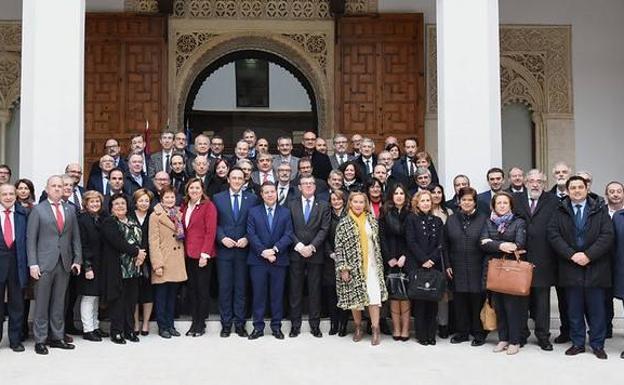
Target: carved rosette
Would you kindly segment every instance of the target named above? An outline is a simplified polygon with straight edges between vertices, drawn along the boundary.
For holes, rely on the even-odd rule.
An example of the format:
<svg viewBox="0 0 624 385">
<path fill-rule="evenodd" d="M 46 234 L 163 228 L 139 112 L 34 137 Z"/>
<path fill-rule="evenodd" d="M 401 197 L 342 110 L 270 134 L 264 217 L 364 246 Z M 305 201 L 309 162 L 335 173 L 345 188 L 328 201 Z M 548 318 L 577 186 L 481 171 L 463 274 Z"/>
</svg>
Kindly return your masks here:
<svg viewBox="0 0 624 385">
<path fill-rule="evenodd" d="M 520 102 L 529 105 L 533 110 L 545 113 L 572 114 L 571 50 L 570 28 L 566 26 L 517 26 L 505 25 L 500 27 L 501 73 L 501 83 L 502 105 L 514 102 Z M 436 33 L 435 26 L 427 26 L 427 113 L 437 114 L 437 68 Z"/>
<path fill-rule="evenodd" d="M 321 20 L 331 19 L 329 0 L 174 0 L 174 16 L 189 18 L 219 18 L 242 19 Z M 347 0 L 345 6 L 345 13 L 353 15 L 371 13 L 376 13 L 378 9 L 377 0 Z"/>
<path fill-rule="evenodd" d="M 300 33 L 298 34 L 283 34 L 281 35 L 292 40 L 298 44 L 304 51 L 316 60 L 325 75 L 327 75 L 326 63 L 327 61 L 327 35 L 323 33 L 314 34 L 312 33 Z"/>
<path fill-rule="evenodd" d="M 125 0 L 125 7 L 124 5 L 125 10 L 129 12 L 146 13 L 158 13 L 159 11 L 158 0 Z"/>
<path fill-rule="evenodd" d="M 193 53 L 210 39 L 219 35 L 216 34 L 203 32 L 179 33 L 176 33 L 176 53 L 175 57 L 176 63 L 176 74 L 178 73 L 184 64 Z"/>
</svg>

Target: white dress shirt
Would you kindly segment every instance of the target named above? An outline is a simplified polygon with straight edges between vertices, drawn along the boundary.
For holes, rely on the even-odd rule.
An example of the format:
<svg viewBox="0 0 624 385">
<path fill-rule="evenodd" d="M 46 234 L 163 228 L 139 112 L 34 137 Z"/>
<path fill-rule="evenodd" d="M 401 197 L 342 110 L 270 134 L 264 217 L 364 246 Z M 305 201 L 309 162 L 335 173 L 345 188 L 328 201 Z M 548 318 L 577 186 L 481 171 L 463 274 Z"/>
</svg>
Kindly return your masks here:
<svg viewBox="0 0 624 385">
<path fill-rule="evenodd" d="M 62 201 L 59 201 L 59 211 L 60 211 L 63 222 L 64 224 L 65 222 L 64 208 L 62 204 Z M 55 207 L 53 206 L 55 205 L 54 202 L 49 199 L 48 200 L 49 202 L 52 207 L 51 208 L 54 215 L 55 219 L 57 218 L 57 211 Z"/>
<path fill-rule="evenodd" d="M 11 223 L 11 227 L 13 238 L 13 243 L 15 240 L 15 223 L 14 216 L 15 208 L 16 207 L 12 206 L 8 209 L 10 210 L 9 216 Z M 3 234 L 6 234 L 5 227 L 6 210 L 7 209 L 1 206 L 0 207 L 0 222 L 2 229 Z"/>
</svg>

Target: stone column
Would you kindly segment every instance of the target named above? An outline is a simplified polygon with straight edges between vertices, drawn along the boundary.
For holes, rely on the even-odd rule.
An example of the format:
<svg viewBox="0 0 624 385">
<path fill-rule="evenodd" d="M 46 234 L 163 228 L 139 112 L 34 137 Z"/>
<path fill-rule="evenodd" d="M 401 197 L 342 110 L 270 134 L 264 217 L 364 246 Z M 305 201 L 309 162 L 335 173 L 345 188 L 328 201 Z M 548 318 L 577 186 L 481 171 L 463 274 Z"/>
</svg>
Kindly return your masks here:
<svg viewBox="0 0 624 385">
<path fill-rule="evenodd" d="M 22 20 L 21 107 L 20 138 L 20 176 L 32 179 L 38 192 L 42 190 L 48 176 L 62 173 L 67 163 L 72 162 L 82 163 L 83 153 L 83 126 L 84 70 L 85 0 L 65 0 L 61 1 L 39 0 L 24 0 Z"/>
<path fill-rule="evenodd" d="M 473 187 L 480 191 L 487 188 L 485 175 L 488 168 L 502 165 L 501 138 L 500 73 L 498 0 L 437 0 L 437 65 L 438 87 L 438 155 L 441 181 L 452 196 L 452 178 L 458 174 L 466 174 L 471 180 Z"/>
</svg>

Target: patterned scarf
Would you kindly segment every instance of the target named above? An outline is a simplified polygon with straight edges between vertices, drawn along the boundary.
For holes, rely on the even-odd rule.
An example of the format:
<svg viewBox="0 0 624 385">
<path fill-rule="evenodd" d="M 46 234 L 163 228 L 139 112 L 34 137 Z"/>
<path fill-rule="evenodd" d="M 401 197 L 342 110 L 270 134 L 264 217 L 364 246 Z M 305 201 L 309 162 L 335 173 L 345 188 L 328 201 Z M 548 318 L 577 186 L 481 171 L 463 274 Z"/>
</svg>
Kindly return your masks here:
<svg viewBox="0 0 624 385">
<path fill-rule="evenodd" d="M 184 240 L 185 236 L 184 234 L 184 230 L 182 222 L 179 216 L 180 214 L 179 210 L 175 207 L 169 209 L 167 210 L 163 205 L 163 208 L 167 213 L 168 218 L 170 219 L 176 228 L 176 239 L 179 240 Z"/>
<path fill-rule="evenodd" d="M 503 234 L 506 230 L 507 228 L 514 218 L 514 216 L 512 212 L 511 211 L 506 214 L 502 216 L 498 216 L 493 210 L 490 217 L 490 219 L 497 227 L 498 233 Z"/>
<path fill-rule="evenodd" d="M 352 210 L 349 210 L 349 216 L 353 219 L 357 226 L 359 235 L 362 255 L 362 270 L 365 280 L 367 276 L 368 260 L 368 238 L 366 230 L 366 226 L 367 214 L 363 211 L 360 215 L 356 215 Z"/>
</svg>

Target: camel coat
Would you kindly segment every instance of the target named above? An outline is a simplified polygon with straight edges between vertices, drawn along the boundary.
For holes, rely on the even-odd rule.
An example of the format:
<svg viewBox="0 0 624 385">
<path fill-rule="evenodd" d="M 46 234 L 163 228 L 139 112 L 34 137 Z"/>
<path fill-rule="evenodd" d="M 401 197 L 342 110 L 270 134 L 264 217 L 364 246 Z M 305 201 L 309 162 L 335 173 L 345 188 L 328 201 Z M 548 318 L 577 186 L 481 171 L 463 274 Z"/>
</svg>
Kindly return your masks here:
<svg viewBox="0 0 624 385">
<path fill-rule="evenodd" d="M 185 263 L 185 257 L 183 241 L 176 239 L 177 230 L 175 225 L 167 215 L 166 211 L 161 204 L 157 204 L 149 218 L 149 240 L 150 258 L 152 269 L 151 280 L 152 284 L 159 284 L 167 282 L 179 282 L 186 281 L 187 277 Z M 159 267 L 163 267 L 163 276 L 158 276 L 155 272 Z M 178 219 L 181 220 L 181 212 L 176 208 Z"/>
</svg>

